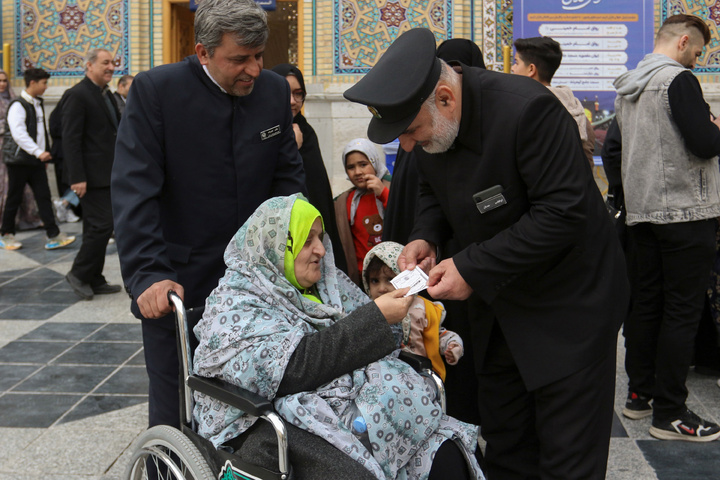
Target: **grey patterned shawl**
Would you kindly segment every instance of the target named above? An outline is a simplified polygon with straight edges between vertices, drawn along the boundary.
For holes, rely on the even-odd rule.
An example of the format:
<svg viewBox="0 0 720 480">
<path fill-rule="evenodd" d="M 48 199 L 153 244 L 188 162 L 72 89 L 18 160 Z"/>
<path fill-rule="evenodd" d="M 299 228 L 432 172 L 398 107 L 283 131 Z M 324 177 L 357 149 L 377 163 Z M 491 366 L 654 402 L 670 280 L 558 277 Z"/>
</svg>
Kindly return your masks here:
<svg viewBox="0 0 720 480">
<path fill-rule="evenodd" d="M 262 204 L 237 233 L 225 251 L 226 273 L 208 299 L 204 316 L 194 330 L 201 343 L 195 354 L 195 374 L 211 377 L 219 377 L 271 399 L 277 411 L 286 421 L 321 437 L 360 463 L 379 479 L 427 479 L 433 456 L 443 441 L 452 437 L 463 449 L 478 477 L 483 478 L 471 453 L 476 446 L 477 428 L 460 422 L 443 414 L 422 380 L 411 368 L 393 356 L 388 356 L 363 368 L 341 376 L 313 391 L 294 394 L 278 398 L 276 393 L 291 355 L 302 338 L 339 320 L 370 300 L 344 274 L 334 267 L 329 239 L 325 237 L 324 244 L 328 252 L 323 260 L 322 275 L 316 287 L 323 304 L 312 302 L 301 295 L 285 278 L 283 265 L 290 215 L 296 196 L 273 198 Z M 196 394 L 195 416 L 199 424 L 199 432 L 217 446 L 246 430 L 258 419 L 201 394 Z M 354 400 L 367 422 L 373 449 L 372 455 L 348 430 L 345 417 Z"/>
</svg>

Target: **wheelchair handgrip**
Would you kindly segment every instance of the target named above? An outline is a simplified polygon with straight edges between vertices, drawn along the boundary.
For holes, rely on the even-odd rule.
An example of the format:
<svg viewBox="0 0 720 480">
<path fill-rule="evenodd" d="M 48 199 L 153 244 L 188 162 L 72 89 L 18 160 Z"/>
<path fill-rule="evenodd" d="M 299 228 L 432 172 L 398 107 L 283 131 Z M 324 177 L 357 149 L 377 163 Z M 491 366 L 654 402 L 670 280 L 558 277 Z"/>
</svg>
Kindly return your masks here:
<svg viewBox="0 0 720 480">
<path fill-rule="evenodd" d="M 193 390 L 206 394 L 253 416 L 260 417 L 274 412 L 272 403 L 264 397 L 240 387 L 216 378 L 209 378 L 194 376 L 188 376 L 187 385 Z"/>
</svg>

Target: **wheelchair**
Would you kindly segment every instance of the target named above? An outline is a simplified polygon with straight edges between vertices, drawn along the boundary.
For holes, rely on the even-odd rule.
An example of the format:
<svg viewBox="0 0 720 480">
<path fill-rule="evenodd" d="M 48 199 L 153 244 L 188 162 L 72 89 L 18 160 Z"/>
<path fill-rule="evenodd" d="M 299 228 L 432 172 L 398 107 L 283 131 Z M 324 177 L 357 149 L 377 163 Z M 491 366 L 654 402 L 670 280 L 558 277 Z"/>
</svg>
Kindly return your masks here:
<svg viewBox="0 0 720 480">
<path fill-rule="evenodd" d="M 195 323 L 202 317 L 204 307 L 186 310 L 180 297 L 172 291 L 167 296 L 175 309 L 176 327 L 180 365 L 180 430 L 164 424 L 150 428 L 139 437 L 134 444 L 134 451 L 125 472 L 125 478 L 131 480 L 165 479 L 170 480 L 229 480 L 234 479 L 251 480 L 289 480 L 294 478 L 290 463 L 286 427 L 284 421 L 275 411 L 271 402 L 255 393 L 221 380 L 196 376 L 192 370 L 192 354 L 197 343 L 188 326 Z M 278 453 L 277 470 L 271 471 L 248 462 L 233 453 L 230 447 L 215 448 L 213 444 L 196 433 L 196 424 L 192 414 L 194 406 L 193 391 L 205 394 L 270 423 L 276 433 Z M 402 352 L 400 357 L 417 371 L 435 391 L 444 412 L 446 405 L 445 390 L 441 378 L 432 371 L 430 362 L 427 358 Z"/>
</svg>

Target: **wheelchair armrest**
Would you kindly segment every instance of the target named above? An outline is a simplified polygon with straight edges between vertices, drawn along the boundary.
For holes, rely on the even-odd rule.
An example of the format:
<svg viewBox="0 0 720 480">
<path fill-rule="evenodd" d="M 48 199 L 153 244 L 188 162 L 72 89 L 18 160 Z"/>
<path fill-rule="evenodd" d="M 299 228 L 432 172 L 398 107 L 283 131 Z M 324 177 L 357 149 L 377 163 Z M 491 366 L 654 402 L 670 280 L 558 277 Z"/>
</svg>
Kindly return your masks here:
<svg viewBox="0 0 720 480">
<path fill-rule="evenodd" d="M 203 393 L 256 417 L 267 416 L 275 411 L 271 402 L 258 394 L 216 378 L 207 378 L 193 375 L 188 377 L 187 384 L 193 390 Z"/>
<path fill-rule="evenodd" d="M 403 361 L 409 365 L 417 372 L 424 370 L 432 370 L 432 363 L 429 358 L 425 357 L 415 354 L 404 351 L 401 351 L 399 355 L 399 359 Z"/>
</svg>

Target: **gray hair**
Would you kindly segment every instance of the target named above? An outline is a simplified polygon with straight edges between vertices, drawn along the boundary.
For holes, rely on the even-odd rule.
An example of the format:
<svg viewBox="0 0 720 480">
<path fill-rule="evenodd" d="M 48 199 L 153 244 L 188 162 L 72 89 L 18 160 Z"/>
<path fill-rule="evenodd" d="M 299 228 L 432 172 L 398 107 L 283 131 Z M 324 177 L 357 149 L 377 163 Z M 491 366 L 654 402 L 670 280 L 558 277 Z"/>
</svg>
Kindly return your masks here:
<svg viewBox="0 0 720 480">
<path fill-rule="evenodd" d="M 215 48 L 220 45 L 224 34 L 228 33 L 234 35 L 236 44 L 245 47 L 256 48 L 266 44 L 269 34 L 266 12 L 252 0 L 202 0 L 196 12 L 194 25 L 196 43 L 202 44 L 207 50 L 209 55 L 213 56 Z"/>
<path fill-rule="evenodd" d="M 443 59 L 439 59 L 442 67 L 440 76 L 435 88 L 430 95 L 424 102 L 424 107 L 435 103 L 437 87 L 441 84 L 447 85 L 454 89 L 459 88 L 461 83 L 460 76 Z"/>
<path fill-rule="evenodd" d="M 88 62 L 89 63 L 94 63 L 97 61 L 98 57 L 101 52 L 106 52 L 110 54 L 112 57 L 112 53 L 108 50 L 104 48 L 94 48 L 96 49 L 91 49 L 88 53 L 86 59 L 86 66 Z"/>
</svg>

